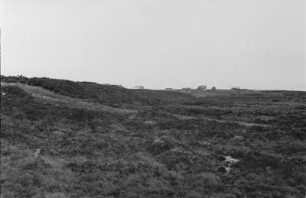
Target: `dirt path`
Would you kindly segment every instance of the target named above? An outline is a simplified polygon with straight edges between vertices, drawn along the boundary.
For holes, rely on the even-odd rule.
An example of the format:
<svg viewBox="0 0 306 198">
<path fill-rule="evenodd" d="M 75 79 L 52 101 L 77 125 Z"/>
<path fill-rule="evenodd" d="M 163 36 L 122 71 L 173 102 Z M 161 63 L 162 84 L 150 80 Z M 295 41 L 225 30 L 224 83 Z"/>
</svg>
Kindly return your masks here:
<svg viewBox="0 0 306 198">
<path fill-rule="evenodd" d="M 103 111 L 111 113 L 126 114 L 137 113 L 137 110 L 118 108 L 112 107 L 96 103 L 90 102 L 85 100 L 73 98 L 66 96 L 61 95 L 42 88 L 40 87 L 33 86 L 20 83 L 9 83 L 1 82 L 1 86 L 16 86 L 22 89 L 26 92 L 30 94 L 35 98 L 46 102 L 64 105 L 69 107 L 72 108 L 77 108 L 86 109 L 90 110 Z"/>
<path fill-rule="evenodd" d="M 167 114 L 175 117 L 181 120 L 188 120 L 195 119 L 199 119 L 207 121 L 214 121 L 218 123 L 234 123 L 243 126 L 248 127 L 259 126 L 264 127 L 268 127 L 268 125 L 253 123 L 244 122 L 240 121 L 225 120 L 210 118 L 202 116 L 196 117 L 192 116 L 188 116 L 177 114 L 169 113 Z"/>
<path fill-rule="evenodd" d="M 238 124 L 242 126 L 251 127 L 256 126 L 267 127 L 268 125 L 253 123 L 246 122 L 240 121 L 224 120 L 210 118 L 204 117 L 202 115 L 201 119 L 205 120 L 214 121 L 220 123 L 233 123 Z"/>
</svg>

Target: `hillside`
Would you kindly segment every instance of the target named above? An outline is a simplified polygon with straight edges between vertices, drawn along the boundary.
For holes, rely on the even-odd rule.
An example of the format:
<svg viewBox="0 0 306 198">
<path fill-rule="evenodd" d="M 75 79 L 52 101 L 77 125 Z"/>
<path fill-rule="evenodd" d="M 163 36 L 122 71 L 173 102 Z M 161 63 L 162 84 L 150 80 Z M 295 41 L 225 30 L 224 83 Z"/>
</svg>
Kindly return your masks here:
<svg viewBox="0 0 306 198">
<path fill-rule="evenodd" d="M 188 101 L 193 100 L 194 97 L 183 93 L 160 91 L 150 90 L 131 90 L 121 87 L 113 85 L 98 84 L 91 82 L 75 82 L 67 80 L 52 79 L 46 78 L 27 78 L 22 76 L 20 77 L 9 77 L 1 76 L 1 81 L 10 83 L 18 82 L 34 86 L 38 86 L 61 95 L 82 99 L 85 99 L 93 102 L 110 105 L 110 106 L 127 105 L 154 105 L 163 103 L 168 102 L 177 102 Z"/>
<path fill-rule="evenodd" d="M 182 93 L 147 90 L 131 90 L 116 86 L 85 82 L 77 82 L 44 78 L 9 77 L 1 76 L 1 168 L 0 181 L 2 197 L 35 197 L 39 198 L 96 197 L 206 197 L 242 197 L 305 197 L 306 177 L 306 93 L 286 91 L 262 91 L 258 93 L 245 93 L 226 95 L 214 95 L 198 98 Z M 36 150 L 40 148 L 40 153 L 35 157 Z"/>
</svg>

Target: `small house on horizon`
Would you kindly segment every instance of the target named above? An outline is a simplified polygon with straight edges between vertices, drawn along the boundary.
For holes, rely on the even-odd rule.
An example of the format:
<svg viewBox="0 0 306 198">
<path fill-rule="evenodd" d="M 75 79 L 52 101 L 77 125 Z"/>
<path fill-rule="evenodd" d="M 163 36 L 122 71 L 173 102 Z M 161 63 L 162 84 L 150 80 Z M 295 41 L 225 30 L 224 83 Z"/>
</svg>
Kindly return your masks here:
<svg viewBox="0 0 306 198">
<path fill-rule="evenodd" d="M 181 91 L 186 92 L 191 92 L 193 90 L 190 88 L 182 88 Z"/>
<path fill-rule="evenodd" d="M 206 91 L 207 90 L 207 86 L 205 85 L 202 85 L 198 86 L 196 90 L 199 91 Z"/>
<path fill-rule="evenodd" d="M 143 86 L 135 86 L 134 89 L 145 89 L 145 87 Z"/>
</svg>

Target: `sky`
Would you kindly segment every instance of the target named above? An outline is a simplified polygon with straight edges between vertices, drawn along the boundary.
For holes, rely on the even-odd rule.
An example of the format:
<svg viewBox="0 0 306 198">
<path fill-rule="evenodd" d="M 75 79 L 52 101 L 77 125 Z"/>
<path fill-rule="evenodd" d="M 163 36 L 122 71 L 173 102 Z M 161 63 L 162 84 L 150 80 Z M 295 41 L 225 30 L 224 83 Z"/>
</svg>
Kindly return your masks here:
<svg viewBox="0 0 306 198">
<path fill-rule="evenodd" d="M 176 88 L 188 87 L 195 88 L 200 85 L 214 86 L 221 89 L 236 87 L 258 89 L 306 90 L 306 0 L 301 0 L 0 0 L 1 50 L 1 75 L 23 75 L 29 77 L 46 77 L 79 81 L 90 81 L 106 84 L 117 84 L 130 88 L 134 86 L 141 85 L 151 89 Z"/>
</svg>

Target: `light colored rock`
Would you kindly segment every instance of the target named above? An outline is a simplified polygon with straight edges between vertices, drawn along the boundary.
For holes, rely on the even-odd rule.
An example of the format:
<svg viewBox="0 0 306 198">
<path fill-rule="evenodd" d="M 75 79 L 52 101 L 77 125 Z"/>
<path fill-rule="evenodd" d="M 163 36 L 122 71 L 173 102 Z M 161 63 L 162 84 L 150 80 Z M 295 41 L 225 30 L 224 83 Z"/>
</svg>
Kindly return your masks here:
<svg viewBox="0 0 306 198">
<path fill-rule="evenodd" d="M 37 149 L 35 153 L 34 152 L 34 157 L 37 158 L 38 158 L 38 157 L 40 153 L 41 149 Z"/>
<path fill-rule="evenodd" d="M 231 169 L 230 167 L 225 167 L 226 173 L 228 173 L 232 170 Z"/>
<path fill-rule="evenodd" d="M 225 164 L 227 162 L 231 164 L 238 163 L 240 160 L 233 158 L 230 156 L 224 156 L 225 160 Z"/>
<path fill-rule="evenodd" d="M 153 143 L 156 144 L 163 144 L 164 142 L 164 141 L 158 138 L 154 140 Z"/>
</svg>

